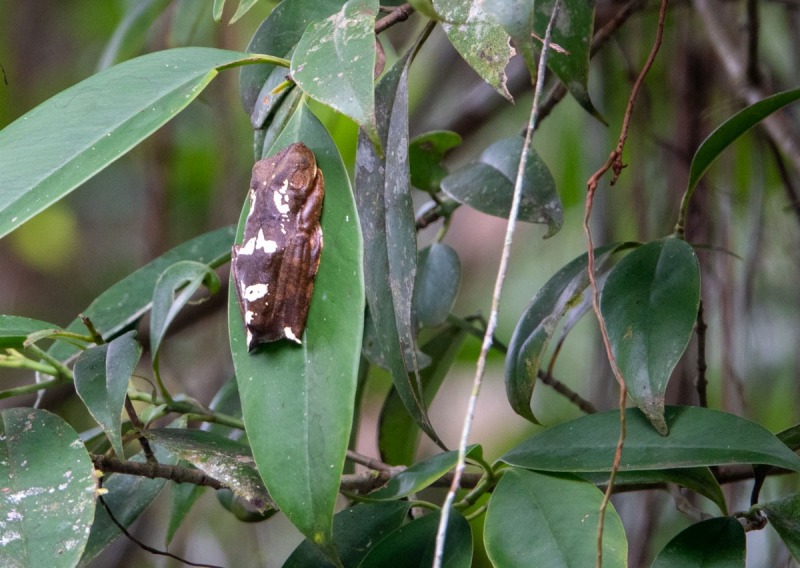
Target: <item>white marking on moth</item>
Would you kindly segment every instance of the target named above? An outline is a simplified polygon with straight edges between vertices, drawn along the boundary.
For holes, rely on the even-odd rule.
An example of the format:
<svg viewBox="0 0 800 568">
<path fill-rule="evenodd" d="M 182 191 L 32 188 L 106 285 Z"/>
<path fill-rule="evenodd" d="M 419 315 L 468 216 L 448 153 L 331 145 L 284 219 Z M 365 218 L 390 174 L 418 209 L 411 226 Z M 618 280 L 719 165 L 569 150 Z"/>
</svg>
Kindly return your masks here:
<svg viewBox="0 0 800 568">
<path fill-rule="evenodd" d="M 261 283 L 250 285 L 245 287 L 243 295 L 246 300 L 251 302 L 260 299 L 267 295 L 268 291 L 268 284 Z"/>
<path fill-rule="evenodd" d="M 247 310 L 245 313 L 245 320 L 246 324 L 250 324 L 255 316 L 254 312 Z"/>
<path fill-rule="evenodd" d="M 280 226 L 280 230 L 282 234 L 287 234 L 287 232 L 283 223 L 281 223 Z"/>
<path fill-rule="evenodd" d="M 288 197 L 285 192 L 278 191 L 274 192 L 273 196 L 275 205 L 278 212 L 284 215 L 288 213 L 290 208 L 288 202 Z"/>
<path fill-rule="evenodd" d="M 289 181 L 288 177 L 283 183 L 279 189 L 277 190 L 280 194 L 285 195 L 287 194 Z"/>
<path fill-rule="evenodd" d="M 251 331 L 248 329 L 247 328 L 246 335 L 246 340 L 248 347 L 252 342 L 253 336 Z"/>
<path fill-rule="evenodd" d="M 278 246 L 275 240 L 267 240 L 264 236 L 263 230 L 259 228 L 259 231 L 255 245 L 255 249 L 261 249 L 267 254 L 272 254 L 277 250 Z"/>
<path fill-rule="evenodd" d="M 237 254 L 240 255 L 252 255 L 255 249 L 256 243 L 256 238 L 251 238 L 238 249 Z"/>
<path fill-rule="evenodd" d="M 254 213 L 256 206 L 256 200 L 257 196 L 256 192 L 252 189 L 249 191 L 250 203 L 250 208 L 248 214 L 248 218 Z"/>
</svg>

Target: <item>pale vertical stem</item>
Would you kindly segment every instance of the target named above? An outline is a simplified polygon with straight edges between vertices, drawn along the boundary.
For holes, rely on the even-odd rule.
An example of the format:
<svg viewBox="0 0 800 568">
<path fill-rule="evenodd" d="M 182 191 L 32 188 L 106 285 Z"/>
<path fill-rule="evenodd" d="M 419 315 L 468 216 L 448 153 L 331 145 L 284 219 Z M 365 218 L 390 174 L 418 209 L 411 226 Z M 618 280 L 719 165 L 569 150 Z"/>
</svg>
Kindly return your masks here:
<svg viewBox="0 0 800 568">
<path fill-rule="evenodd" d="M 449 515 L 466 465 L 466 451 L 478 396 L 481 388 L 488 354 L 497 324 L 500 298 L 507 270 L 521 199 L 524 175 L 533 133 L 536 129 L 544 81 L 544 72 L 547 55 L 551 43 L 552 29 L 560 8 L 560 0 L 556 0 L 546 31 L 538 64 L 532 109 L 519 164 L 500 263 L 493 293 L 491 309 L 483 339 L 461 435 L 458 451 L 458 458 L 452 482 L 443 505 L 437 533 L 433 567 L 441 568 L 442 564 Z"/>
</svg>

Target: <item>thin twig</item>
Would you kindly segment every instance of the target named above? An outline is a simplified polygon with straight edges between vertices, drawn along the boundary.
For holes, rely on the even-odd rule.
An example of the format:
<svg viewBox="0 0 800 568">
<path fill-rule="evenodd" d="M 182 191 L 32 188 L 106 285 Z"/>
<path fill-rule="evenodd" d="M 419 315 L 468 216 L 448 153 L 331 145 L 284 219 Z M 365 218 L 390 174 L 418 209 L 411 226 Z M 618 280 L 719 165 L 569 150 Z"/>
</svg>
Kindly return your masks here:
<svg viewBox="0 0 800 568">
<path fill-rule="evenodd" d="M 583 227 L 586 236 L 588 253 L 587 270 L 592 292 L 592 304 L 599 326 L 607 357 L 620 390 L 619 397 L 620 433 L 606 491 L 600 506 L 597 535 L 597 557 L 596 566 L 600 568 L 602 564 L 602 543 L 605 514 L 613 488 L 614 481 L 619 467 L 626 433 L 625 406 L 627 395 L 627 388 L 621 371 L 614 356 L 609 339 L 605 321 L 600 310 L 600 293 L 595 274 L 594 245 L 590 227 L 590 221 L 594 198 L 600 178 L 610 169 L 614 172 L 610 184 L 614 186 L 624 166 L 622 162 L 622 154 L 628 135 L 629 127 L 638 93 L 654 61 L 662 42 L 664 25 L 668 0 L 662 0 L 659 15 L 656 37 L 647 60 L 633 86 L 629 98 L 616 148 L 610 155 L 605 164 L 590 177 L 587 183 L 587 195 Z"/>
<path fill-rule="evenodd" d="M 185 467 L 158 463 L 136 462 L 119 459 L 99 454 L 90 454 L 95 469 L 108 473 L 115 473 L 133 475 L 150 479 L 165 479 L 179 483 L 189 483 L 194 485 L 210 487 L 214 489 L 220 489 L 228 487 L 218 480 L 205 474 L 201 470 Z"/>
<path fill-rule="evenodd" d="M 378 34 L 384 31 L 390 27 L 400 22 L 407 20 L 414 11 L 414 9 L 408 2 L 395 8 L 386 16 L 376 21 L 374 28 L 374 33 Z"/>
<path fill-rule="evenodd" d="M 384 472 L 393 473 L 400 471 L 400 469 L 385 463 L 375 458 L 363 455 L 351 450 L 347 450 L 346 457 L 351 461 L 373 470 Z"/>
<path fill-rule="evenodd" d="M 771 137 L 767 137 L 767 141 L 768 147 L 775 162 L 776 168 L 789 202 L 789 206 L 794 212 L 796 217 L 800 220 L 800 194 L 789 172 L 784 159 L 774 141 Z"/>
<path fill-rule="evenodd" d="M 148 440 L 142 433 L 145 428 L 145 426 L 140 419 L 137 414 L 130 397 L 126 394 L 124 403 L 126 412 L 127 413 L 131 423 L 138 432 L 137 438 L 148 463 L 157 463 L 157 460 Z M 125 456 L 117 456 L 122 458 Z"/>
<path fill-rule="evenodd" d="M 560 8 L 560 0 L 556 0 L 546 30 L 539 61 L 531 113 L 519 162 L 512 203 L 509 215 L 505 238 L 493 294 L 491 310 L 483 339 L 471 393 L 459 443 L 458 456 L 452 483 L 443 505 L 437 533 L 433 565 L 434 568 L 441 568 L 443 559 L 446 533 L 450 510 L 454 502 L 466 464 L 466 451 L 478 396 L 481 388 L 488 354 L 497 323 L 500 299 L 509 261 L 510 251 L 521 201 L 522 185 L 533 134 L 538 120 L 538 113 L 543 87 L 547 56 L 551 42 L 552 30 Z"/>
<path fill-rule="evenodd" d="M 760 24 L 758 0 L 747 0 L 746 7 L 746 27 L 747 49 L 746 75 L 748 83 L 756 85 L 761 84 L 761 78 L 759 68 L 759 38 Z"/>
<path fill-rule="evenodd" d="M 697 350 L 697 376 L 695 385 L 698 395 L 698 400 L 701 407 L 708 407 L 707 394 L 707 386 L 708 382 L 706 376 L 707 365 L 706 362 L 706 334 L 707 326 L 704 320 L 704 307 L 702 298 L 699 303 L 698 312 L 696 320 Z"/>
</svg>

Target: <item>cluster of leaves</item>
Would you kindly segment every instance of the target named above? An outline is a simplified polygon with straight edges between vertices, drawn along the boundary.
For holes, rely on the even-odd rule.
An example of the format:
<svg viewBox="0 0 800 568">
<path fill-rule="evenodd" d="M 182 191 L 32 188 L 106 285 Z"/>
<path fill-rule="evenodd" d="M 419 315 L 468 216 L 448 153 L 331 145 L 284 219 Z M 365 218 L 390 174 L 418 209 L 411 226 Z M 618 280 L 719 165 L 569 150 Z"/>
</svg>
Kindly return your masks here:
<svg viewBox="0 0 800 568">
<path fill-rule="evenodd" d="M 411 4 L 430 19 L 414 46 L 396 60 L 375 85 L 377 0 L 284 0 L 265 19 L 245 53 L 205 48 L 182 48 L 153 53 L 116 65 L 53 97 L 0 132 L 0 235 L 5 235 L 106 167 L 186 107 L 221 70 L 241 66 L 240 95 L 254 127 L 255 160 L 300 140 L 313 150 L 327 186 L 322 222 L 325 244 L 302 346 L 279 341 L 249 355 L 234 294 L 228 298 L 230 345 L 236 375 L 208 405 L 168 392 L 159 375 L 159 353 L 173 319 L 203 285 L 213 295 L 221 287 L 214 269 L 229 262 L 231 244 L 241 237 L 245 208 L 238 225 L 201 235 L 153 261 L 104 292 L 67 328 L 12 315 L 0 316 L 1 364 L 36 370 L 36 383 L 0 392 L 4 399 L 71 382 L 99 428 L 79 435 L 65 421 L 43 410 L 17 407 L 0 412 L 3 523 L 0 527 L 0 559 L 4 565 L 86 565 L 121 533 L 97 498 L 100 493 L 121 524 L 128 525 L 156 498 L 167 479 L 146 479 L 136 465 L 160 467 L 178 477 L 198 470 L 221 486 L 220 503 L 243 520 L 263 520 L 279 509 L 308 538 L 287 561 L 287 566 L 375 566 L 417 564 L 431 560 L 441 507 L 415 496 L 454 469 L 458 453 L 448 450 L 413 464 L 421 431 L 444 448 L 426 413 L 466 336 L 482 330 L 451 314 L 461 278 L 456 251 L 440 242 L 418 251 L 411 186 L 428 193 L 431 201 L 417 216 L 448 219 L 463 204 L 495 216 L 508 217 L 521 155 L 530 154 L 522 179 L 520 220 L 547 225 L 547 237 L 561 229 L 563 214 L 553 178 L 544 162 L 518 136 L 497 140 L 466 167 L 450 173 L 441 164 L 444 154 L 461 140 L 451 132 L 432 132 L 408 139 L 408 70 L 433 24 L 441 23 L 455 49 L 490 84 L 507 97 L 504 72 L 512 40 L 535 77 L 537 47 L 555 2 L 493 1 L 420 0 Z M 708 166 L 733 140 L 771 113 L 800 97 L 798 90 L 759 102 L 728 120 L 698 149 L 676 233 L 648 243 L 612 243 L 594 250 L 598 276 L 604 276 L 601 306 L 612 348 L 636 408 L 627 410 L 627 431 L 616 486 L 675 483 L 709 499 L 721 513 L 680 533 L 658 556 L 657 566 L 677 566 L 708 556 L 744 565 L 744 528 L 729 512 L 710 465 L 751 464 L 800 471 L 796 427 L 776 437 L 759 425 L 726 413 L 698 407 L 666 407 L 663 396 L 671 374 L 691 338 L 700 298 L 700 271 L 693 248 L 683 238 L 682 226 L 691 193 Z M 496 566 L 594 563 L 603 485 L 613 464 L 619 430 L 618 412 L 590 415 L 549 428 L 488 464 L 479 445 L 468 448 L 467 458 L 478 473 L 449 514 L 443 564 L 469 567 L 474 547 L 470 520 L 485 515 L 483 541 Z M 506 354 L 506 386 L 511 409 L 536 424 L 530 402 L 555 330 L 567 334 L 590 306 L 586 253 L 560 269 L 535 296 L 520 319 Z M 386 369 L 394 381 L 380 417 L 379 444 L 384 465 L 411 465 L 369 495 L 347 493 L 357 504 L 334 515 L 357 405 L 357 390 L 371 365 Z M 551 53 L 549 67 L 588 112 L 597 115 L 586 88 L 594 13 L 587 2 L 566 1 L 552 40 L 564 50 Z M 355 172 L 351 180 L 335 143 L 306 102 L 309 97 L 354 120 L 360 128 Z M 800 495 L 790 495 L 781 501 L 754 506 L 751 516 L 764 511 L 797 558 L 800 548 L 796 521 Z M 156 388 L 147 394 L 129 384 L 143 351 L 133 331 L 146 313 L 150 315 L 149 351 Z M 614 508 L 607 512 L 601 551 L 607 566 L 627 563 L 627 540 Z M 177 491 L 168 542 L 198 495 L 196 487 Z M 173 412 L 182 416 L 166 429 L 145 426 Z M 106 477 L 99 492 L 94 467 L 121 472 Z M 243 16 L 255 2 L 242 0 L 234 18 Z M 129 401 L 147 403 L 138 418 Z M 187 418 L 205 423 L 201 429 L 187 428 Z M 388 19 L 409 7 L 388 9 Z M 615 266 L 611 260 L 629 250 Z"/>
</svg>

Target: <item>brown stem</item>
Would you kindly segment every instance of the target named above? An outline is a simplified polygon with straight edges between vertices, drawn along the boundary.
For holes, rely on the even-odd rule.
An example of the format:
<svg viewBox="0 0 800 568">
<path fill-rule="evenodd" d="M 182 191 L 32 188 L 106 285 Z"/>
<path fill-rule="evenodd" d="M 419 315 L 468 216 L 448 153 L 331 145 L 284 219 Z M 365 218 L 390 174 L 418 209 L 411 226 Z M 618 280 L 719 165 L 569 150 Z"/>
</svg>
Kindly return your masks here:
<svg viewBox="0 0 800 568">
<path fill-rule="evenodd" d="M 706 362 L 706 334 L 707 326 L 704 320 L 704 305 L 701 298 L 699 305 L 696 323 L 697 347 L 697 376 L 695 385 L 698 395 L 699 405 L 702 407 L 707 407 L 707 386 L 708 382 L 706 376 L 707 365 Z"/>
<path fill-rule="evenodd" d="M 386 16 L 376 21 L 374 28 L 375 34 L 378 34 L 384 31 L 390 27 L 400 22 L 407 20 L 414 11 L 413 7 L 408 2 L 395 8 Z"/>
</svg>

